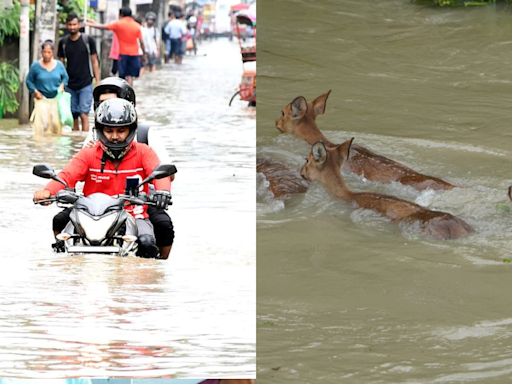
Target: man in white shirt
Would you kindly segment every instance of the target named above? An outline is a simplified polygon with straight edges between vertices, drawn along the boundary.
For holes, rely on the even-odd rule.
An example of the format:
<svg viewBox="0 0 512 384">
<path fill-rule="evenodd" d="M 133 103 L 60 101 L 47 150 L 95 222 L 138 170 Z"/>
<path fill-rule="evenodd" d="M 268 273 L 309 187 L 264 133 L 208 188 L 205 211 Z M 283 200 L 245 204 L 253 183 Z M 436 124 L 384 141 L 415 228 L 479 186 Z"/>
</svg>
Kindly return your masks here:
<svg viewBox="0 0 512 384">
<path fill-rule="evenodd" d="M 166 25 L 165 31 L 170 37 L 171 46 L 170 57 L 174 57 L 175 63 L 181 64 L 183 56 L 182 49 L 183 45 L 182 38 L 186 36 L 187 30 L 185 23 L 178 18 L 182 15 L 174 15 L 174 13 L 171 17 L 171 21 Z"/>
<path fill-rule="evenodd" d="M 159 56 L 159 40 L 160 42 L 159 35 L 157 29 L 154 24 L 156 20 L 156 14 L 152 12 L 148 12 L 145 16 L 147 26 L 142 27 L 144 45 L 146 49 L 146 53 L 147 65 L 149 72 L 153 72 L 156 68 L 156 61 Z"/>
</svg>

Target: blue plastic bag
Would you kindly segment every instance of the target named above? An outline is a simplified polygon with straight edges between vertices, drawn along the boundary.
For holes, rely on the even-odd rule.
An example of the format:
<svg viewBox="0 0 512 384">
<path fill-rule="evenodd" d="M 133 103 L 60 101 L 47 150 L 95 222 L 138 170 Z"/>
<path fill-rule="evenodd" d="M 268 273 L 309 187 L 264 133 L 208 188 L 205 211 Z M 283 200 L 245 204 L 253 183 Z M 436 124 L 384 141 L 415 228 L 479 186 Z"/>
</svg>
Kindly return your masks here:
<svg viewBox="0 0 512 384">
<path fill-rule="evenodd" d="M 71 95 L 70 93 L 59 90 L 57 97 L 57 102 L 60 121 L 62 125 L 73 127 L 73 116 L 71 110 Z"/>
</svg>

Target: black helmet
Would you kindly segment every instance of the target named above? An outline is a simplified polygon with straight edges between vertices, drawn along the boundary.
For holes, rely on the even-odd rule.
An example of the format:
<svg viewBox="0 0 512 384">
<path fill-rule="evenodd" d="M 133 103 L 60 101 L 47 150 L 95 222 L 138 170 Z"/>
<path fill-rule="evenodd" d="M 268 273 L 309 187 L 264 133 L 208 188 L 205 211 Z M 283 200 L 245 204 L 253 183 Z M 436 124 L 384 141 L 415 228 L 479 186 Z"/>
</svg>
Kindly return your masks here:
<svg viewBox="0 0 512 384">
<path fill-rule="evenodd" d="M 124 99 L 130 102 L 135 106 L 136 104 L 136 100 L 135 93 L 133 89 L 126 80 L 116 77 L 107 77 L 100 82 L 94 89 L 93 93 L 94 103 L 94 109 L 96 110 L 101 103 L 99 99 L 101 94 L 110 93 L 116 93 L 118 98 Z"/>
<path fill-rule="evenodd" d="M 133 104 L 123 99 L 116 98 L 106 100 L 100 104 L 95 113 L 95 130 L 101 146 L 104 152 L 113 159 L 117 160 L 122 158 L 132 147 L 137 128 L 137 114 Z M 129 127 L 130 131 L 125 141 L 120 143 L 112 143 L 108 141 L 102 130 L 106 127 L 125 127 Z"/>
<path fill-rule="evenodd" d="M 155 13 L 153 12 L 148 12 L 147 14 L 146 12 L 145 19 L 147 20 L 152 19 L 154 22 L 156 19 L 157 18 Z"/>
</svg>

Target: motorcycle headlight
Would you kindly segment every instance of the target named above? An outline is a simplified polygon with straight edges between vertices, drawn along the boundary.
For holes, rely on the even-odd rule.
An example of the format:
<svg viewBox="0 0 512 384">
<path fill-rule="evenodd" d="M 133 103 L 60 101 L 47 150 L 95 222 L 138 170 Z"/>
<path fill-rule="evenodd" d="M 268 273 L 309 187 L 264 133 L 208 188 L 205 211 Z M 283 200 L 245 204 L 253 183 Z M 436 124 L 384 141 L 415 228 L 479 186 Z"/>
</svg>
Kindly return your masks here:
<svg viewBox="0 0 512 384">
<path fill-rule="evenodd" d="M 87 238 L 93 241 L 99 241 L 104 239 L 108 231 L 112 225 L 115 221 L 117 216 L 117 212 L 113 212 L 109 215 L 97 217 L 92 217 L 78 211 L 78 218 Z"/>
</svg>

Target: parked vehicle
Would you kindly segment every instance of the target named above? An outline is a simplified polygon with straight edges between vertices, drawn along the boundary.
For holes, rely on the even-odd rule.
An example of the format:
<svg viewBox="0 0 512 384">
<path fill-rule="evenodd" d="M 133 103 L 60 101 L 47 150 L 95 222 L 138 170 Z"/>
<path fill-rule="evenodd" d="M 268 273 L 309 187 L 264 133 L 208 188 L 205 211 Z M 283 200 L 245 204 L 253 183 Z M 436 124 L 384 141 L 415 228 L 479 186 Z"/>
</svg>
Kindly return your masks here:
<svg viewBox="0 0 512 384">
<path fill-rule="evenodd" d="M 242 63 L 244 70 L 239 88 L 235 94 L 232 97 L 229 103 L 230 106 L 235 96 L 240 95 L 240 100 L 247 101 L 249 106 L 256 106 L 256 20 L 248 15 L 239 13 L 236 17 L 236 28 L 242 59 Z M 252 30 L 254 38 L 248 39 L 243 39 L 241 36 L 241 26 L 243 25 L 249 26 Z"/>
<path fill-rule="evenodd" d="M 217 0 L 215 4 L 215 20 L 213 24 L 213 33 L 217 36 L 226 36 L 232 39 L 233 32 L 231 24 L 231 6 L 236 4 L 241 0 Z"/>
</svg>

